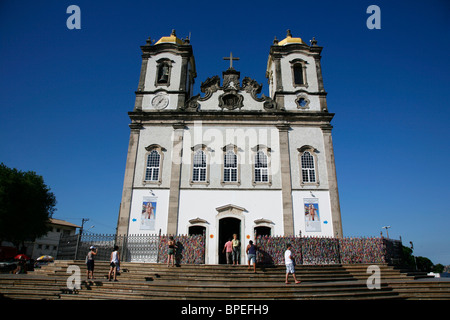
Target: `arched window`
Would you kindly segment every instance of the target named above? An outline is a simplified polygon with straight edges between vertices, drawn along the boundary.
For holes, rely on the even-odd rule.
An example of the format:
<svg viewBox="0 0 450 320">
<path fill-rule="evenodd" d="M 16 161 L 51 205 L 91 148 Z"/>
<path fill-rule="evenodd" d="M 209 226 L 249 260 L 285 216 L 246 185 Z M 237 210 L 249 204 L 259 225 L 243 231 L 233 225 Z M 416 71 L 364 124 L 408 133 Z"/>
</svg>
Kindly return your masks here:
<svg viewBox="0 0 450 320">
<path fill-rule="evenodd" d="M 156 183 L 161 184 L 162 174 L 163 152 L 167 150 L 156 144 L 146 147 L 147 152 L 145 160 L 146 161 L 145 166 L 144 180 L 143 183 L 146 184 Z"/>
<path fill-rule="evenodd" d="M 270 168 L 271 162 L 271 158 L 270 153 L 272 152 L 271 148 L 267 147 L 267 145 L 259 144 L 254 147 L 250 149 L 253 151 L 253 180 L 252 185 L 271 185 L 271 172 Z"/>
<path fill-rule="evenodd" d="M 258 151 L 255 155 L 254 172 L 254 180 L 256 183 L 261 182 L 268 182 L 269 180 L 268 165 L 268 158 L 266 154 L 262 151 Z"/>
<path fill-rule="evenodd" d="M 236 145 L 232 144 L 228 144 L 222 148 L 223 154 L 223 161 L 222 174 L 221 185 L 228 184 L 240 185 L 240 160 L 239 151 L 241 151 Z"/>
<path fill-rule="evenodd" d="M 155 150 L 154 150 L 149 153 L 147 157 L 147 162 L 145 180 L 150 181 L 157 181 L 159 180 L 160 162 L 160 154 Z"/>
<path fill-rule="evenodd" d="M 292 83 L 294 87 L 308 87 L 306 73 L 306 68 L 307 62 L 301 59 L 298 58 L 291 61 L 290 60 L 292 75 Z"/>
<path fill-rule="evenodd" d="M 191 147 L 192 152 L 191 155 L 191 161 L 192 165 L 191 172 L 190 185 L 197 184 L 208 185 L 210 180 L 209 175 L 209 165 L 210 159 L 209 161 L 211 149 L 204 144 L 199 144 Z"/>
<path fill-rule="evenodd" d="M 299 63 L 298 63 L 293 66 L 294 80 L 294 84 L 297 85 L 302 85 L 304 84 L 303 73 L 303 65 Z"/>
<path fill-rule="evenodd" d="M 237 169 L 238 171 L 237 164 L 237 156 L 233 150 L 229 150 L 225 153 L 224 158 L 224 172 L 223 181 L 226 182 L 237 182 L 238 180 Z"/>
<path fill-rule="evenodd" d="M 301 157 L 302 182 L 305 183 L 315 183 L 316 181 L 316 176 L 315 163 L 314 158 L 309 151 L 304 151 Z"/>
<path fill-rule="evenodd" d="M 206 182 L 207 180 L 207 170 L 206 155 L 204 151 L 203 150 L 199 150 L 194 153 L 193 162 L 193 166 L 192 181 L 195 182 Z"/>
</svg>

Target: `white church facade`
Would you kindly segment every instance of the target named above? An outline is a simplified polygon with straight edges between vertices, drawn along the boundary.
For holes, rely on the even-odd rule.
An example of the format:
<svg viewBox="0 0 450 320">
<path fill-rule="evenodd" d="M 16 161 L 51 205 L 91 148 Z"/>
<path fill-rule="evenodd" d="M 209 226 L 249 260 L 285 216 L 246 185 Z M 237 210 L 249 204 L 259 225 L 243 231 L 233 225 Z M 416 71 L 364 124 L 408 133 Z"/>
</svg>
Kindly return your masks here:
<svg viewBox="0 0 450 320">
<path fill-rule="evenodd" d="M 196 71 L 193 49 L 188 39 L 180 40 L 174 32 L 154 43 L 149 39 L 142 49 L 142 64 L 134 109 L 130 113 L 130 136 L 122 197 L 117 230 L 119 235 L 134 234 L 189 234 L 201 233 L 206 235 L 206 264 L 223 263 L 222 247 L 232 234 L 237 234 L 242 243 L 241 262 L 245 260 L 245 245 L 257 235 L 289 235 L 342 237 L 342 226 L 330 122 L 335 114 L 328 112 L 320 62 L 322 47 L 313 39 L 310 45 L 288 33 L 285 39 L 273 43 L 270 47 L 266 73 L 269 85 L 269 97 L 261 94 L 262 85 L 249 77 L 242 77 L 233 66 L 234 59 L 230 53 L 230 67 L 219 76 L 212 76 L 201 83 L 201 93 L 193 94 L 193 87 Z"/>
</svg>

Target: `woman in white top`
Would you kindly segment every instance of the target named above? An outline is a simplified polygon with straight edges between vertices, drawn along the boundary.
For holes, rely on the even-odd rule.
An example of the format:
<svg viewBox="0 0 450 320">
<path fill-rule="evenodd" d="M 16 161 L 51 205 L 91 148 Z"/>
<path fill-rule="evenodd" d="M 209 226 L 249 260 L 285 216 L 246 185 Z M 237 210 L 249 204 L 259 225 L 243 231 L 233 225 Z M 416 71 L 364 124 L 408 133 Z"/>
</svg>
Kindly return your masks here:
<svg viewBox="0 0 450 320">
<path fill-rule="evenodd" d="M 116 277 L 117 275 L 117 271 L 119 266 L 120 260 L 118 249 L 119 249 L 117 245 L 116 247 L 115 245 L 114 250 L 111 254 L 111 257 L 110 262 L 111 260 L 110 266 L 110 270 L 108 276 L 108 281 L 111 281 L 111 275 L 114 274 L 114 281 L 117 281 Z"/>
</svg>

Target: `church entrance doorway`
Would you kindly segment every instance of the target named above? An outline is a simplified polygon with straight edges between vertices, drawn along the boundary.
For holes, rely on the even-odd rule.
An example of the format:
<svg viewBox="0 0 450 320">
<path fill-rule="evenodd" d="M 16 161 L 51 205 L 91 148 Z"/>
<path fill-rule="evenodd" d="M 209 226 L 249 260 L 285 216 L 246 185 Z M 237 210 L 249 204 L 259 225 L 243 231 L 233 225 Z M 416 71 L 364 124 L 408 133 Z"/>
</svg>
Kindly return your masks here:
<svg viewBox="0 0 450 320">
<path fill-rule="evenodd" d="M 223 218 L 219 220 L 219 246 L 218 250 L 219 256 L 219 264 L 227 264 L 226 258 L 226 254 L 222 253 L 226 242 L 233 238 L 233 234 L 237 234 L 237 238 L 242 242 L 241 237 L 241 220 L 234 218 L 227 217 L 229 218 Z"/>
</svg>

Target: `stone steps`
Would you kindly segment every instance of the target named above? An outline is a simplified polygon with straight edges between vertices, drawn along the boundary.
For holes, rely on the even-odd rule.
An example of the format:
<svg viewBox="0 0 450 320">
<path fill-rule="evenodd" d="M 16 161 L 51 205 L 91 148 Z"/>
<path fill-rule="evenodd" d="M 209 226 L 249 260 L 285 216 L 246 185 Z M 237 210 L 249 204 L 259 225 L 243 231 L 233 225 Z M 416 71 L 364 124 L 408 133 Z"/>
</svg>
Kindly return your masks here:
<svg viewBox="0 0 450 320">
<path fill-rule="evenodd" d="M 38 277 L 26 274 L 17 275 L 11 274 L 0 274 L 0 297 L 20 299 L 43 300 L 49 300 L 58 299 L 61 292 L 61 287 L 66 286 L 66 282 L 58 279 L 51 279 L 47 277 Z"/>
<path fill-rule="evenodd" d="M 264 268 L 258 268 L 256 275 L 249 271 L 246 266 L 231 267 L 231 266 L 215 265 L 202 266 L 184 265 L 178 268 L 168 267 L 161 264 L 140 264 L 122 264 L 122 271 L 129 271 L 127 272 L 121 272 L 118 278 L 124 280 L 140 280 L 144 279 L 148 281 L 167 280 L 181 280 L 185 279 L 193 281 L 209 281 L 218 283 L 224 281 L 228 283 L 249 280 L 257 280 L 263 278 L 265 282 L 274 282 L 281 281 L 285 275 L 283 266 Z M 367 266 L 362 265 L 354 266 L 336 266 L 298 266 L 296 270 L 297 276 L 305 282 L 314 281 L 343 281 L 367 279 Z M 380 267 L 382 279 L 391 279 L 412 280 L 415 278 L 410 277 L 405 273 L 401 273 L 391 267 L 382 264 Z M 106 279 L 109 269 L 107 263 L 96 263 L 95 273 L 96 279 Z M 48 275 L 52 275 L 66 277 L 65 268 L 58 267 L 50 268 L 46 271 Z M 79 262 L 71 262 L 71 264 L 77 264 L 81 270 L 85 269 L 84 264 Z M 223 275 L 231 275 L 224 280 Z"/>
<path fill-rule="evenodd" d="M 203 283 L 187 281 L 180 282 L 168 281 L 161 281 L 148 284 L 127 281 L 111 282 L 97 281 L 90 284 L 83 283 L 83 286 L 89 287 L 90 290 L 81 290 L 77 296 L 85 298 L 106 299 L 189 299 L 200 300 L 204 299 L 225 300 L 239 300 L 252 299 L 263 300 L 268 299 L 272 300 L 277 299 L 305 299 L 328 298 L 340 299 L 361 298 L 391 298 L 397 295 L 384 283 L 383 288 L 375 293 L 369 291 L 364 282 L 338 283 L 325 283 L 307 284 L 303 283 L 299 285 L 291 284 L 287 285 L 283 283 L 273 284 L 249 282 L 245 283 L 226 285 L 218 285 L 210 283 Z M 73 298 L 70 296 L 65 296 L 61 298 L 68 299 Z"/>
<path fill-rule="evenodd" d="M 436 300 L 444 299 L 446 300 L 450 300 L 450 281 L 422 280 L 416 280 L 408 283 L 397 281 L 393 281 L 389 283 L 389 286 L 402 297 L 406 299 Z"/>
<path fill-rule="evenodd" d="M 109 269 L 109 262 L 95 261 L 95 281 L 83 281 L 81 288 L 75 294 L 67 289 L 66 279 L 70 276 L 66 272 L 68 265 L 79 265 L 82 280 L 86 279 L 86 267 L 83 261 L 57 261 L 42 268 L 24 275 L 0 275 L 0 296 L 16 299 L 111 300 L 133 299 L 180 300 L 188 299 L 197 300 L 263 300 L 328 299 L 433 299 L 450 299 L 450 282 L 443 282 L 414 280 L 415 276 L 402 270 L 383 264 L 378 266 L 381 272 L 381 289 L 370 290 L 365 283 L 370 274 L 366 273 L 368 265 L 350 265 L 296 266 L 296 275 L 303 282 L 296 286 L 290 276 L 291 284 L 285 284 L 285 266 L 257 267 L 257 274 L 247 270 L 247 266 L 211 265 L 182 265 L 178 267 L 168 267 L 164 264 L 138 263 L 122 263 L 118 282 L 110 282 L 106 279 Z"/>
</svg>

